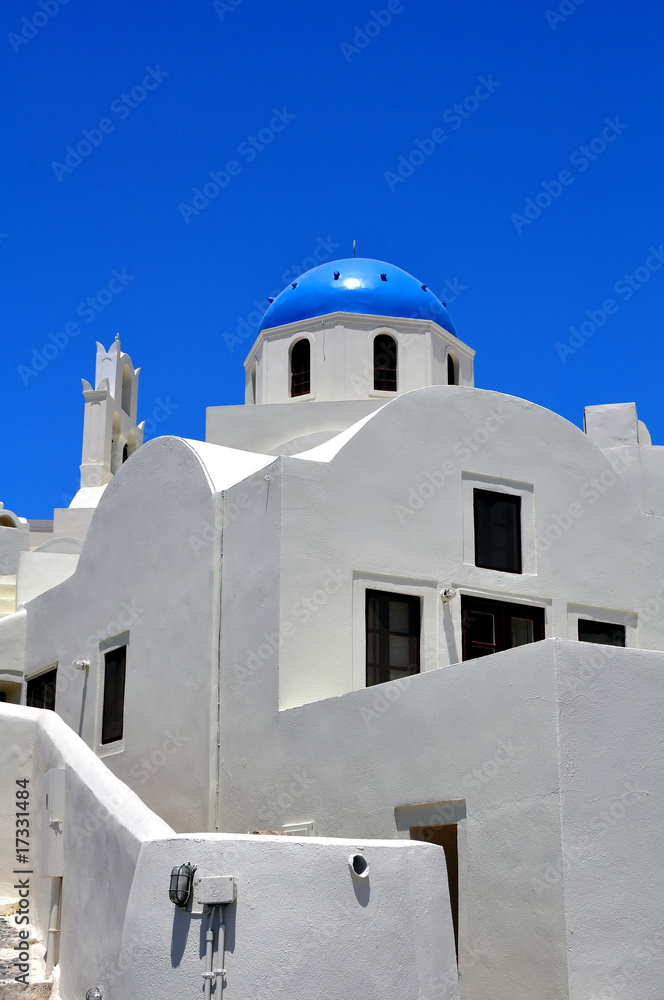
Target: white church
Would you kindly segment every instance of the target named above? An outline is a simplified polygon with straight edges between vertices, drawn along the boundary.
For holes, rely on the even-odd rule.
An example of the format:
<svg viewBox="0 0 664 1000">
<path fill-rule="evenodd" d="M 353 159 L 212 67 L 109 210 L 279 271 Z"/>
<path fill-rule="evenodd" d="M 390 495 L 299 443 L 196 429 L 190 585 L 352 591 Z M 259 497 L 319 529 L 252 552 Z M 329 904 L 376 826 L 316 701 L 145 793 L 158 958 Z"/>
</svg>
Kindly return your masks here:
<svg viewBox="0 0 664 1000">
<path fill-rule="evenodd" d="M 119 343 L 98 347 L 94 384 L 85 381 L 81 490 L 51 521 L 31 521 L 0 509 L 0 948 L 0 996 L 101 1000 L 324 997 L 328 1000 L 661 1000 L 664 975 L 664 448 L 654 445 L 632 402 L 587 407 L 582 430 L 533 402 L 474 387 L 474 350 L 459 339 L 446 307 L 422 281 L 383 261 L 355 258 L 322 264 L 292 281 L 268 308 L 247 359 L 245 405 L 208 407 L 205 442 L 166 436 L 144 443 L 138 404 L 138 371 Z"/>
</svg>

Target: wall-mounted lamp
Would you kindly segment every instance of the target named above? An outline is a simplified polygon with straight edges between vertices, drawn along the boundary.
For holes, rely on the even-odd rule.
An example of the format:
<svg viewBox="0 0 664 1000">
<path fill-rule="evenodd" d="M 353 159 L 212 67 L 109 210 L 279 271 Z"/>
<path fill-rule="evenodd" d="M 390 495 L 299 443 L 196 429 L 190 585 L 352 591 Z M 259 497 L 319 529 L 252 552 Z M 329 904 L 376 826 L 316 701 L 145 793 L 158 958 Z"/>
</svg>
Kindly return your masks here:
<svg viewBox="0 0 664 1000">
<path fill-rule="evenodd" d="M 99 987 L 95 987 L 90 989 L 86 992 L 86 1000 L 103 1000 L 103 993 Z"/>
<path fill-rule="evenodd" d="M 86 659 L 76 659 L 72 661 L 72 666 L 76 669 L 83 671 L 89 670 L 90 666 L 90 661 Z"/>
<path fill-rule="evenodd" d="M 453 588 L 450 587 L 442 589 L 440 593 L 441 603 L 446 604 L 453 600 L 457 595 L 457 591 Z"/>
<path fill-rule="evenodd" d="M 170 878 L 169 897 L 172 903 L 181 908 L 185 908 L 189 901 L 191 894 L 193 882 L 193 876 L 197 867 L 187 863 L 182 865 L 173 867 Z"/>
</svg>

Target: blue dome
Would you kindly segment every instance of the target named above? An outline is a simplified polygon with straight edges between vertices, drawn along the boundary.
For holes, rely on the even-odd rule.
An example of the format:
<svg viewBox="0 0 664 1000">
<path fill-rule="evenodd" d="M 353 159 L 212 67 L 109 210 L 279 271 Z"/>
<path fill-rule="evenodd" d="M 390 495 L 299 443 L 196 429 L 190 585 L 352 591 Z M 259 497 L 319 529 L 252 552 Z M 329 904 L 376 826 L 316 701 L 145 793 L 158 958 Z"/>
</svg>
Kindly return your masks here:
<svg viewBox="0 0 664 1000">
<path fill-rule="evenodd" d="M 283 290 L 266 311 L 260 329 L 268 329 L 335 312 L 344 312 L 389 317 L 404 317 L 431 320 L 456 336 L 456 331 L 447 311 L 435 294 L 425 285 L 400 268 L 382 261 L 360 258 L 350 258 L 322 264 L 297 278 Z"/>
</svg>

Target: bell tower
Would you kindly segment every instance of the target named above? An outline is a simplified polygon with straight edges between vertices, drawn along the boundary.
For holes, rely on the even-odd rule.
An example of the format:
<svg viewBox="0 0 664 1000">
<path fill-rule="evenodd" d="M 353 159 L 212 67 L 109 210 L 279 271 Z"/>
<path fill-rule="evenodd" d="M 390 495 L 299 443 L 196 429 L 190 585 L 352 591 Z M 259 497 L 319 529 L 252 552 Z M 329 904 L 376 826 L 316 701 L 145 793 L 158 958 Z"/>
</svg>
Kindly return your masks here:
<svg viewBox="0 0 664 1000">
<path fill-rule="evenodd" d="M 135 369 L 129 355 L 122 352 L 119 333 L 108 351 L 97 341 L 95 388 L 86 379 L 82 380 L 85 409 L 80 489 L 103 486 L 108 483 L 124 462 L 143 442 L 143 423 L 136 425 L 139 369 Z"/>
</svg>

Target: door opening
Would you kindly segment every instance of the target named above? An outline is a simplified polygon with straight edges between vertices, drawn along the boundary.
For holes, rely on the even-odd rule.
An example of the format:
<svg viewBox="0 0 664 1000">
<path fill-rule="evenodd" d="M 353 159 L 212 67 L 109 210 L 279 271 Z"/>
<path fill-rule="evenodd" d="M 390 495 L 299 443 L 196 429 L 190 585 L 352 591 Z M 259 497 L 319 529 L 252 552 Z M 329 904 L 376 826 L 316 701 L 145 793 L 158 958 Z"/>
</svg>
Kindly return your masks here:
<svg viewBox="0 0 664 1000">
<path fill-rule="evenodd" d="M 458 824 L 446 824 L 435 826 L 410 827 L 410 839 L 423 841 L 441 846 L 444 850 L 447 870 L 450 901 L 457 959 L 458 964 L 459 908 L 459 875 L 458 852 Z"/>
</svg>

